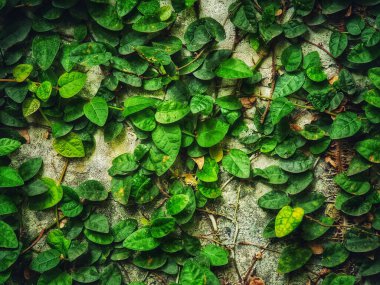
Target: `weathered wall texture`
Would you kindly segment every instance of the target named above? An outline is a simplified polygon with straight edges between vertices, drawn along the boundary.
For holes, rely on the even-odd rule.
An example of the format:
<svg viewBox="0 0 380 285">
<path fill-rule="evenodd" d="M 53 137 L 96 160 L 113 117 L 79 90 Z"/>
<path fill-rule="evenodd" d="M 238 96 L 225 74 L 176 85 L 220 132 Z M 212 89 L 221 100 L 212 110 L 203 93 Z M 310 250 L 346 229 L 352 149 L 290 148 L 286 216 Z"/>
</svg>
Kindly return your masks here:
<svg viewBox="0 0 380 285">
<path fill-rule="evenodd" d="M 198 213 L 194 228 L 194 235 L 205 236 L 204 243 L 209 239 L 218 240 L 222 245 L 227 245 L 231 248 L 234 243 L 244 242 L 254 245 L 237 245 L 235 254 L 231 255 L 236 259 L 236 269 L 233 262 L 228 266 L 218 271 L 221 280 L 225 280 L 227 284 L 237 284 L 237 270 L 244 276 L 247 269 L 253 263 L 255 275 L 262 278 L 268 285 L 297 284 L 305 284 L 308 272 L 299 273 L 285 277 L 276 273 L 277 260 L 283 244 L 279 242 L 268 243 L 262 236 L 262 231 L 269 220 L 273 215 L 261 209 L 257 204 L 258 198 L 271 189 L 262 183 L 242 183 L 236 180 L 230 180 L 230 176 L 224 173 L 222 177 L 222 184 L 229 182 L 224 188 L 222 197 L 208 205 L 208 209 L 226 216 L 209 215 L 204 213 Z M 132 130 L 128 128 L 118 141 L 106 144 L 100 131 L 96 134 L 96 148 L 91 157 L 85 159 L 71 160 L 63 183 L 74 187 L 81 181 L 88 179 L 97 179 L 109 188 L 110 178 L 107 173 L 113 158 L 122 153 L 131 152 L 138 143 L 137 139 Z M 14 164 L 19 164 L 30 157 L 41 156 L 45 162 L 44 175 L 54 178 L 58 178 L 64 165 L 64 159 L 57 154 L 52 148 L 52 139 L 46 139 L 46 130 L 34 127 L 29 130 L 30 144 L 23 145 L 13 158 Z M 235 31 L 231 22 L 227 20 L 228 6 L 234 1 L 230 0 L 205 0 L 200 2 L 200 17 L 212 17 L 221 23 L 225 23 L 227 39 L 219 44 L 219 48 L 231 48 L 235 38 Z M 141 212 L 149 216 L 150 210 L 146 208 L 131 208 L 122 206 L 111 199 L 99 210 L 110 216 L 110 222 L 115 222 L 123 218 L 132 216 L 138 219 L 142 217 Z M 53 212 L 49 211 L 36 213 L 25 210 L 24 221 L 28 237 L 33 238 L 54 219 Z M 329 182 L 324 161 L 319 161 L 315 168 L 315 181 L 312 187 L 319 191 L 325 192 L 326 196 L 331 195 L 335 190 Z M 235 57 L 242 59 L 250 66 L 254 65 L 257 60 L 258 56 L 249 45 L 248 40 L 243 40 L 236 48 Z M 269 95 L 270 86 L 271 58 L 269 57 L 263 63 L 259 70 L 263 76 L 262 86 L 255 91 L 263 96 Z M 184 30 L 195 18 L 195 12 L 190 10 L 181 13 L 173 30 L 175 35 L 182 38 Z M 328 56 L 312 45 L 303 45 L 304 53 L 315 50 L 319 52 L 324 66 L 327 70 L 329 77 L 336 73 L 336 68 Z M 122 263 L 127 282 L 141 280 L 145 277 L 146 273 L 127 263 Z M 327 46 L 329 35 L 329 31 L 312 31 L 309 36 L 314 43 L 321 43 Z M 263 155 L 252 160 L 252 167 L 265 167 L 272 164 L 276 161 Z M 98 70 L 92 70 L 90 93 L 95 94 L 102 78 Z M 299 124 L 310 121 L 311 115 L 305 111 L 302 115 Z M 151 275 L 146 278 L 150 284 L 161 284 L 158 279 Z M 276 61 L 280 63 L 279 56 L 284 46 L 276 46 Z M 261 251 L 260 247 L 268 247 L 262 254 L 262 258 L 255 261 L 255 257 Z M 227 94 L 233 90 L 227 88 L 220 92 L 219 96 Z M 126 96 L 134 95 L 134 90 L 130 90 Z M 44 246 L 42 240 L 37 246 Z M 231 85 L 231 82 L 224 82 L 225 85 Z M 255 112 L 253 108 L 249 113 Z"/>
</svg>

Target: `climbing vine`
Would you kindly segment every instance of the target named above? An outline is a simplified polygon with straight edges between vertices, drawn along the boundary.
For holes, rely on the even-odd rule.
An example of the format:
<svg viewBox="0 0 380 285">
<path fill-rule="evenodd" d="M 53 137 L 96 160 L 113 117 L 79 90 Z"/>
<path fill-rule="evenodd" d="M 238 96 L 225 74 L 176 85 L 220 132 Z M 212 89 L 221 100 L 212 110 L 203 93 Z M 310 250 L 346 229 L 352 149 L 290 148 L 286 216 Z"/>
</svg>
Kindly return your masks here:
<svg viewBox="0 0 380 285">
<path fill-rule="evenodd" d="M 379 208 L 380 118 L 380 0 L 326 0 L 259 1 L 239 0 L 231 4 L 224 24 L 199 14 L 199 3 L 195 0 L 172 0 L 170 4 L 154 0 L 21 0 L 0 0 L 0 284 L 71 284 L 82 283 L 143 285 L 145 280 L 130 282 L 121 265 L 127 262 L 147 271 L 163 284 L 212 285 L 222 284 L 215 272 L 216 268 L 235 262 L 236 231 L 232 248 L 222 243 L 204 243 L 190 233 L 196 212 L 224 216 L 205 207 L 222 195 L 225 184 L 221 185 L 220 172 L 225 172 L 240 183 L 266 183 L 272 188 L 258 199 L 258 205 L 274 216 L 263 230 L 263 236 L 273 243 L 283 239 L 286 246 L 279 255 L 277 272 L 285 274 L 304 268 L 310 263 L 320 268 L 311 282 L 326 285 L 377 284 L 380 272 L 380 212 Z M 90 157 L 95 147 L 94 133 L 102 128 L 106 143 L 121 138 L 125 128 L 132 129 L 140 142 L 134 151 L 117 156 L 108 171 L 111 181 L 110 190 L 96 180 L 83 181 L 75 185 L 65 185 L 64 176 L 70 161 Z M 32 126 L 47 128 L 56 152 L 65 158 L 65 166 L 58 180 L 42 176 L 43 160 L 38 157 L 21 162 L 18 168 L 11 163 L 12 154 L 27 142 L 19 130 Z M 111 198 L 126 207 L 152 205 L 154 201 L 162 200 L 151 214 L 140 221 L 125 216 L 113 225 L 97 206 Z M 21 210 L 24 206 L 34 211 L 55 211 L 55 220 L 30 241 L 24 237 Z M 328 197 L 326 193 L 314 191 L 315 177 L 314 170 L 323 159 L 339 192 Z M 177 17 L 193 11 L 197 18 L 186 27 L 182 37 L 174 36 Z M 253 66 L 237 57 L 234 49 L 243 41 L 248 43 L 246 52 L 258 55 Z M 231 21 L 237 32 L 231 49 L 221 49 L 218 44 L 226 39 L 225 24 Z M 259 154 L 274 158 L 275 163 L 265 168 L 254 168 L 251 163 Z M 321 31 L 330 35 L 327 46 L 312 41 L 310 35 Z M 236 267 L 239 284 L 253 284 L 251 268 L 244 277 Z M 269 86 L 264 86 L 261 65 L 270 61 Z M 320 54 L 328 57 L 335 65 L 326 69 Z M 47 245 L 39 252 L 35 248 L 43 237 Z M 306 52 L 305 46 L 312 46 L 316 51 Z M 307 113 L 308 120 L 300 120 Z"/>
</svg>

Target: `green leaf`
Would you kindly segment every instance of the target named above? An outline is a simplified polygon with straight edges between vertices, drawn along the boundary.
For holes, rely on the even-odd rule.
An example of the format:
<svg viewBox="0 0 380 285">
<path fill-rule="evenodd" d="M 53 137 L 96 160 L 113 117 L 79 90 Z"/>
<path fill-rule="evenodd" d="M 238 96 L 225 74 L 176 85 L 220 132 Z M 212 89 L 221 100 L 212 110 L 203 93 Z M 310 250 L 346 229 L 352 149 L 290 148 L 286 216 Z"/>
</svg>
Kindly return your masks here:
<svg viewBox="0 0 380 285">
<path fill-rule="evenodd" d="M 101 127 L 104 126 L 105 122 L 107 121 L 108 113 L 108 107 L 107 103 L 105 99 L 101 97 L 94 97 L 87 103 L 83 106 L 83 110 L 86 117 L 93 123 Z"/>
<path fill-rule="evenodd" d="M 222 25 L 214 19 L 209 17 L 205 17 L 197 20 L 193 22 L 188 26 L 186 31 L 184 35 L 184 39 L 188 50 L 191 51 L 197 51 L 205 45 L 215 39 L 218 42 L 223 41 L 226 37 L 224 29 Z"/>
<path fill-rule="evenodd" d="M 278 264 L 278 272 L 284 274 L 284 273 L 288 273 L 296 270 L 300 268 L 307 263 L 307 261 L 311 258 L 312 254 L 312 252 L 309 248 L 305 247 L 301 247 L 296 245 L 292 245 L 287 247 L 286 247 L 281 253 Z"/>
<path fill-rule="evenodd" d="M 0 195 L 0 216 L 5 215 L 13 214 L 18 212 L 18 210 L 15 203 L 13 202 L 11 198 L 5 195 L 1 194 Z"/>
<path fill-rule="evenodd" d="M 123 29 L 123 22 L 121 18 L 118 14 L 115 5 L 103 4 L 98 4 L 92 3 L 90 2 L 88 6 L 88 11 L 93 20 L 101 26 L 109 30 L 114 31 L 119 31 Z M 108 3 L 107 0 L 106 3 Z"/>
<path fill-rule="evenodd" d="M 155 115 L 153 111 L 149 109 L 137 113 L 131 116 L 131 120 L 134 126 L 143 131 L 153 131 L 156 127 Z"/>
<path fill-rule="evenodd" d="M 301 235 L 303 239 L 307 241 L 311 241 L 316 239 L 324 235 L 330 228 L 329 226 L 333 225 L 334 221 L 335 220 L 331 218 L 326 216 L 323 216 L 317 219 L 320 223 L 310 220 L 306 220 L 303 222 L 301 227 L 302 231 Z"/>
<path fill-rule="evenodd" d="M 120 18 L 126 15 L 130 12 L 131 12 L 138 2 L 138 0 L 117 0 L 116 3 L 116 9 L 117 13 Z"/>
<path fill-rule="evenodd" d="M 47 101 L 50 97 L 52 90 L 52 83 L 49 81 L 44 81 L 39 85 L 37 89 L 36 94 L 39 99 L 43 101 Z"/>
<path fill-rule="evenodd" d="M 22 104 L 22 112 L 24 117 L 27 117 L 31 115 L 37 111 L 40 107 L 40 102 L 38 99 L 34 98 L 27 98 Z"/>
<path fill-rule="evenodd" d="M 380 91 L 376 89 L 371 89 L 373 90 L 368 90 L 368 91 L 364 93 L 363 98 L 364 100 L 373 106 L 377 108 L 380 108 Z"/>
<path fill-rule="evenodd" d="M 129 199 L 131 187 L 131 177 L 113 177 L 111 181 L 111 192 L 114 200 L 118 202 L 123 205 L 127 205 Z"/>
<path fill-rule="evenodd" d="M 212 266 L 222 266 L 228 264 L 228 257 L 229 255 L 227 250 L 219 246 L 211 244 L 209 244 L 202 248 L 201 253 L 203 255 L 208 257 Z"/>
<path fill-rule="evenodd" d="M 96 232 L 86 229 L 84 229 L 83 233 L 88 240 L 96 244 L 103 245 L 108 245 L 112 243 L 113 241 L 113 237 L 111 234 L 107 233 L 100 233 Z"/>
<path fill-rule="evenodd" d="M 190 107 L 186 104 L 178 101 L 174 101 L 168 100 L 170 101 L 164 101 L 158 105 L 156 114 L 155 115 L 156 121 L 163 124 L 169 124 L 180 120 L 186 116 L 190 111 Z"/>
<path fill-rule="evenodd" d="M 19 243 L 18 242 L 17 237 L 11 226 L 4 222 L 5 221 L 0 221 L 0 229 L 1 233 L 0 240 L 0 248 L 18 248 Z"/>
<path fill-rule="evenodd" d="M 108 52 L 104 44 L 93 42 L 87 42 L 89 43 L 84 43 L 78 46 L 71 51 L 70 55 L 70 59 L 74 62 L 88 67 L 100 65 L 105 64 L 112 58 L 112 53 Z"/>
<path fill-rule="evenodd" d="M 356 253 L 369 252 L 374 250 L 380 247 L 380 238 L 377 236 L 372 234 L 368 234 L 353 230 L 351 230 L 346 234 L 345 239 L 345 246 L 348 251 Z"/>
<path fill-rule="evenodd" d="M 52 248 L 53 248 L 59 251 L 63 254 L 66 255 L 70 246 L 71 242 L 72 241 L 66 238 L 65 237 L 63 233 L 60 229 L 54 229 L 50 231 L 49 232 L 46 239 L 47 244 Z"/>
<path fill-rule="evenodd" d="M 362 264 L 360 268 L 359 273 L 362 276 L 370 276 L 375 275 L 380 273 L 380 262 L 378 258 L 375 258 L 375 260 L 368 259 Z"/>
<path fill-rule="evenodd" d="M 215 72 L 217 76 L 226 79 L 235 79 L 248 78 L 253 76 L 253 74 L 252 70 L 248 67 L 246 63 L 239 59 L 231 58 L 222 62 L 216 70 Z"/>
<path fill-rule="evenodd" d="M 305 192 L 299 195 L 298 195 L 293 198 L 293 205 L 295 206 L 303 209 L 305 214 L 308 214 L 315 211 L 321 207 L 324 203 L 326 199 L 324 195 L 320 193 L 316 192 Z"/>
<path fill-rule="evenodd" d="M 275 222 L 275 232 L 276 236 L 280 238 L 288 235 L 292 232 L 298 227 L 302 220 L 304 215 L 304 210 L 301 208 L 293 208 L 289 206 L 284 206 L 279 212 L 276 217 Z"/>
<path fill-rule="evenodd" d="M 315 82 L 321 82 L 327 79 L 327 76 L 322 68 L 323 67 L 317 66 L 312 66 L 308 68 L 307 67 L 306 73 L 307 77 L 311 80 Z"/>
<path fill-rule="evenodd" d="M 257 31 L 257 27 L 256 10 L 253 3 L 250 1 L 243 1 L 241 2 L 237 1 L 230 5 L 228 9 L 230 17 L 231 22 L 237 27 L 241 30 L 251 33 L 256 33 Z"/>
<path fill-rule="evenodd" d="M 380 139 L 367 139 L 357 143 L 355 147 L 356 151 L 362 156 L 369 161 L 375 163 L 380 163 L 380 150 L 379 152 L 380 146 Z"/>
<path fill-rule="evenodd" d="M 242 105 L 238 97 L 237 97 L 233 95 L 229 95 L 227 96 L 223 96 L 216 99 L 215 102 L 219 107 L 228 110 L 240 110 L 242 107 Z"/>
<path fill-rule="evenodd" d="M 365 23 L 363 19 L 359 16 L 357 15 L 355 15 L 349 19 L 346 24 L 346 28 L 349 34 L 356 36 L 361 34 L 361 32 L 364 28 L 365 27 Z"/>
<path fill-rule="evenodd" d="M 190 103 L 190 109 L 193 114 L 195 114 L 200 113 L 204 115 L 208 115 L 212 112 L 214 100 L 211 96 L 203 95 L 196 95 L 192 97 Z"/>
<path fill-rule="evenodd" d="M 18 64 L 13 70 L 13 76 L 17 82 L 22 82 L 26 80 L 29 76 L 33 70 L 33 66 L 29 64 Z"/>
<path fill-rule="evenodd" d="M 33 39 L 32 46 L 32 54 L 38 66 L 43 70 L 47 70 L 52 64 L 59 50 L 61 41 L 58 35 L 38 35 Z"/>
<path fill-rule="evenodd" d="M 196 139 L 198 144 L 202 147 L 210 147 L 215 145 L 221 141 L 222 141 L 225 136 L 228 132 L 229 126 L 228 124 L 218 119 L 213 118 L 202 122 L 198 124 L 197 129 L 197 135 Z"/>
<path fill-rule="evenodd" d="M 79 136 L 77 134 L 73 133 L 69 133 L 68 135 L 54 139 L 53 144 L 54 149 L 60 154 L 65 157 L 73 158 L 76 157 L 84 157 L 85 153 L 83 143 Z"/>
<path fill-rule="evenodd" d="M 109 225 L 107 217 L 101 214 L 95 213 L 94 213 L 89 216 L 89 217 L 84 223 L 85 228 L 92 231 L 102 233 L 109 233 Z"/>
<path fill-rule="evenodd" d="M 334 177 L 334 181 L 344 190 L 349 193 L 355 195 L 363 195 L 367 193 L 371 188 L 371 184 L 367 181 L 366 182 L 365 177 L 348 177 L 346 173 L 342 172 L 343 173 L 340 173 Z"/>
<path fill-rule="evenodd" d="M 147 228 L 141 228 L 136 231 L 130 235 L 124 240 L 123 245 L 124 247 L 132 250 L 141 251 L 148 251 L 154 249 L 160 245 L 160 242 L 152 236 L 150 230 Z"/>
<path fill-rule="evenodd" d="M 291 173 L 301 173 L 311 169 L 314 163 L 314 158 L 311 156 L 307 156 L 301 153 L 299 153 L 289 158 L 291 159 L 281 159 L 279 163 L 279 167 L 284 170 Z"/>
<path fill-rule="evenodd" d="M 114 237 L 114 242 L 120 242 L 122 241 L 136 230 L 137 226 L 138 225 L 136 220 L 134 219 L 126 219 L 120 221 L 111 227 L 111 232 Z"/>
<path fill-rule="evenodd" d="M 127 98 L 124 102 L 124 108 L 123 115 L 126 116 L 136 113 L 150 107 L 156 106 L 160 100 L 156 98 L 140 96 L 134 96 Z"/>
<path fill-rule="evenodd" d="M 113 176 L 118 175 L 124 175 L 129 173 L 137 169 L 138 168 L 138 164 L 135 158 L 132 154 L 128 153 L 125 153 L 120 155 L 113 159 L 112 163 L 112 167 L 108 170 L 109 175 Z"/>
<path fill-rule="evenodd" d="M 347 176 L 352 176 L 362 172 L 370 168 L 371 168 L 372 164 L 367 161 L 360 156 L 356 155 L 355 155 L 350 162 L 350 164 L 347 171 Z"/>
<path fill-rule="evenodd" d="M 175 229 L 176 222 L 174 218 L 170 217 L 160 217 L 153 219 L 150 226 L 150 230 L 152 237 L 157 238 L 161 238 L 166 236 L 170 233 L 174 231 Z"/>
<path fill-rule="evenodd" d="M 290 38 L 295 38 L 300 36 L 307 32 L 308 30 L 307 26 L 302 22 L 297 20 L 291 20 L 283 24 L 283 28 L 285 36 L 285 37 Z"/>
<path fill-rule="evenodd" d="M 48 271 L 41 274 L 38 280 L 38 285 L 71 285 L 72 283 L 72 279 L 71 275 L 65 272 L 62 272 L 58 269 L 53 269 L 55 270 Z"/>
<path fill-rule="evenodd" d="M 344 245 L 339 243 L 329 243 L 324 247 L 324 251 L 322 257 L 321 265 L 329 268 L 337 266 L 341 264 L 346 261 L 349 256 L 349 252 L 345 249 Z"/>
<path fill-rule="evenodd" d="M 289 176 L 282 169 L 275 165 L 274 165 L 263 168 L 265 169 L 255 168 L 253 171 L 254 176 L 260 176 L 266 179 L 268 179 L 268 183 L 273 184 L 283 184 L 287 182 L 289 178 Z"/>
<path fill-rule="evenodd" d="M 284 66 L 286 71 L 288 72 L 292 72 L 297 70 L 300 66 L 302 62 L 302 57 L 303 57 L 302 53 L 302 49 L 298 46 L 294 45 L 290 45 L 285 49 L 284 50 L 281 55 L 281 61 Z"/>
<path fill-rule="evenodd" d="M 305 81 L 305 76 L 303 72 L 297 72 L 299 73 L 288 74 L 286 73 L 278 78 L 273 95 L 273 98 L 284 97 L 292 94 L 298 91 L 302 86 Z"/>
<path fill-rule="evenodd" d="M 329 44 L 329 49 L 331 53 L 334 57 L 338 57 L 344 52 L 347 47 L 348 43 L 348 38 L 346 34 L 345 33 L 341 33 L 337 31 L 335 31 L 331 34 Z"/>
<path fill-rule="evenodd" d="M 299 132 L 305 139 L 314 141 L 319 140 L 324 138 L 326 134 L 324 130 L 318 126 L 316 125 L 310 124 L 306 124 L 308 125 L 305 125 L 303 130 L 299 131 Z"/>
<path fill-rule="evenodd" d="M 99 181 L 95 180 L 87 180 L 79 185 L 76 189 L 76 191 L 80 197 L 90 201 L 102 201 L 108 198 L 108 193 L 104 187 Z"/>
<path fill-rule="evenodd" d="M 4 156 L 9 154 L 13 152 L 18 149 L 21 145 L 21 143 L 17 140 L 12 139 L 8 138 L 0 138 L 0 156 Z"/>
<path fill-rule="evenodd" d="M 59 264 L 60 260 L 61 253 L 57 250 L 53 249 L 49 249 L 37 255 L 37 257 L 33 259 L 30 265 L 31 269 L 40 273 L 42 273 L 49 270 L 54 268 L 55 267 Z"/>
<path fill-rule="evenodd" d="M 71 275 L 74 281 L 76 281 L 80 283 L 92 283 L 98 280 L 99 280 L 99 273 L 95 266 L 88 266 L 90 267 L 85 267 L 77 268 Z"/>
<path fill-rule="evenodd" d="M 197 186 L 197 188 L 202 195 L 209 199 L 214 199 L 220 196 L 221 196 L 221 189 L 217 184 L 213 183 L 205 183 L 201 181 L 200 181 Z"/>
<path fill-rule="evenodd" d="M 85 84 L 86 83 L 87 75 L 83 73 L 75 71 L 70 72 L 62 74 L 59 78 L 58 80 L 59 90 L 60 96 L 64 98 L 70 98 L 77 94 L 81 91 Z"/>
<path fill-rule="evenodd" d="M 349 112 L 344 112 L 338 114 L 332 125 L 330 133 L 330 137 L 333 139 L 340 139 L 350 137 L 354 135 L 360 130 L 361 126 L 361 122 L 357 115 L 355 113 Z"/>
<path fill-rule="evenodd" d="M 168 214 L 171 215 L 176 215 L 183 211 L 189 203 L 190 199 L 188 195 L 182 194 L 175 194 L 177 195 L 173 195 L 166 203 L 166 209 Z"/>
<path fill-rule="evenodd" d="M 274 125 L 278 124 L 281 120 L 283 118 L 290 114 L 294 109 L 294 105 L 288 100 L 285 98 L 281 97 L 273 100 L 273 101 L 270 108 L 270 117 Z"/>
<path fill-rule="evenodd" d="M 219 166 L 215 160 L 209 157 L 205 157 L 204 164 L 202 168 L 197 170 L 196 176 L 197 176 L 199 180 L 206 182 L 214 182 L 218 180 L 219 168 Z"/>
<path fill-rule="evenodd" d="M 375 85 L 376 88 L 380 89 L 380 67 L 375 67 L 368 70 L 368 76 L 373 85 Z"/>
<path fill-rule="evenodd" d="M 288 186 L 283 190 L 287 193 L 291 195 L 297 194 L 301 192 L 307 188 L 313 181 L 313 172 L 309 171 L 303 173 L 291 175 L 289 179 Z"/>
<path fill-rule="evenodd" d="M 380 51 L 378 48 L 374 47 L 365 47 L 363 43 L 360 43 L 354 47 L 350 52 L 347 57 L 348 61 L 357 64 L 362 64 L 371 62 L 378 58 L 380 55 Z"/>
<path fill-rule="evenodd" d="M 13 168 L 5 166 L 0 166 L 0 188 L 5 187 L 15 187 L 23 185 L 24 183 L 23 179 L 21 177 L 17 171 Z"/>
<path fill-rule="evenodd" d="M 263 208 L 265 209 L 269 209 L 274 210 L 280 209 L 289 204 L 291 200 L 290 199 L 284 192 L 278 191 L 270 191 L 265 194 L 258 199 L 258 205 Z"/>
<path fill-rule="evenodd" d="M 63 190 L 61 186 L 56 184 L 54 180 L 50 178 L 45 177 L 41 179 L 45 185 L 48 189 L 49 190 L 40 195 L 35 196 L 29 200 L 29 205 L 30 209 L 35 210 L 42 210 L 50 208 L 54 206 L 60 202 L 63 196 Z"/>
<path fill-rule="evenodd" d="M 380 33 L 375 29 L 371 27 L 368 27 L 364 29 L 361 34 L 361 39 L 365 46 L 370 47 L 377 45 L 380 41 Z"/>
<path fill-rule="evenodd" d="M 250 161 L 248 155 L 244 152 L 238 149 L 231 149 L 229 153 L 225 156 L 223 157 L 222 164 L 224 169 L 231 174 L 237 177 L 242 178 L 249 178 L 250 174 L 250 170 L 251 166 Z"/>
</svg>

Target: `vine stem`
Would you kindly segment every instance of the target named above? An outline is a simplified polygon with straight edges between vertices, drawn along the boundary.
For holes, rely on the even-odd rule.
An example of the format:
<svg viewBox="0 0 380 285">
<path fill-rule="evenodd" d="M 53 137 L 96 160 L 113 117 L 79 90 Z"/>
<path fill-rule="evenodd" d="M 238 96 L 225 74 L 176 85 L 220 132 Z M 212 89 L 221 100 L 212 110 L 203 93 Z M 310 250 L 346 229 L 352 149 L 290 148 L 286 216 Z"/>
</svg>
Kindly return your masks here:
<svg viewBox="0 0 380 285">
<path fill-rule="evenodd" d="M 204 52 L 205 52 L 206 48 L 203 48 L 191 61 L 187 63 L 182 66 L 176 68 L 177 70 L 178 71 L 184 68 L 185 68 L 193 63 L 201 57 Z"/>
<path fill-rule="evenodd" d="M 271 86 L 269 98 L 272 99 L 276 83 L 276 68 L 275 63 L 276 65 L 275 58 L 275 48 L 273 48 L 272 53 L 272 63 L 271 82 Z M 267 115 L 269 111 L 271 103 L 272 100 L 268 100 L 265 110 L 261 117 L 260 122 L 262 124 L 264 123 Z"/>
<path fill-rule="evenodd" d="M 302 39 L 307 43 L 316 47 L 323 51 L 333 59 L 338 66 L 340 71 L 341 68 L 342 70 L 342 65 L 338 62 L 337 58 L 332 55 L 330 51 L 329 51 L 325 48 L 324 47 L 322 44 L 317 44 L 311 41 L 304 38 Z"/>
<path fill-rule="evenodd" d="M 122 111 L 125 109 L 120 107 L 109 105 L 108 105 L 108 108 L 116 110 Z"/>
<path fill-rule="evenodd" d="M 333 228 L 331 227 L 338 228 L 348 228 L 353 229 L 366 234 L 371 235 L 377 236 L 380 237 L 380 234 L 370 232 L 359 228 L 351 225 L 332 225 L 326 224 L 308 215 L 305 215 L 305 219 L 306 218 L 324 227 L 328 227 Z"/>
<path fill-rule="evenodd" d="M 0 82 L 19 82 L 15 79 L 0 79 Z"/>
</svg>

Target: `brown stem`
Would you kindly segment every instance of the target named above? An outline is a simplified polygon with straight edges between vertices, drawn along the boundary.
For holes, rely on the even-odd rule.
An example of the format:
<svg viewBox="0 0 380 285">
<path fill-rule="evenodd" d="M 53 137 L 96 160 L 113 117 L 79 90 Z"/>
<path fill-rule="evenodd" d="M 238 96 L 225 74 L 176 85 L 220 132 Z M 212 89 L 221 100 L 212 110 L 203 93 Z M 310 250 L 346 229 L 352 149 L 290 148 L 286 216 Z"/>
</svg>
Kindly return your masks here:
<svg viewBox="0 0 380 285">
<path fill-rule="evenodd" d="M 340 69 L 342 69 L 342 65 L 338 62 L 337 58 L 332 55 L 322 44 L 317 44 L 313 42 L 311 42 L 311 41 L 304 38 L 303 39 L 305 42 L 314 46 L 325 52 L 327 54 L 335 61 L 339 68 Z"/>
<path fill-rule="evenodd" d="M 15 79 L 0 79 L 0 82 L 19 82 Z"/>
<path fill-rule="evenodd" d="M 57 182 L 59 186 L 61 184 L 65 176 L 69 163 L 69 159 L 65 159 L 64 167 L 63 168 L 59 178 Z"/>
</svg>

